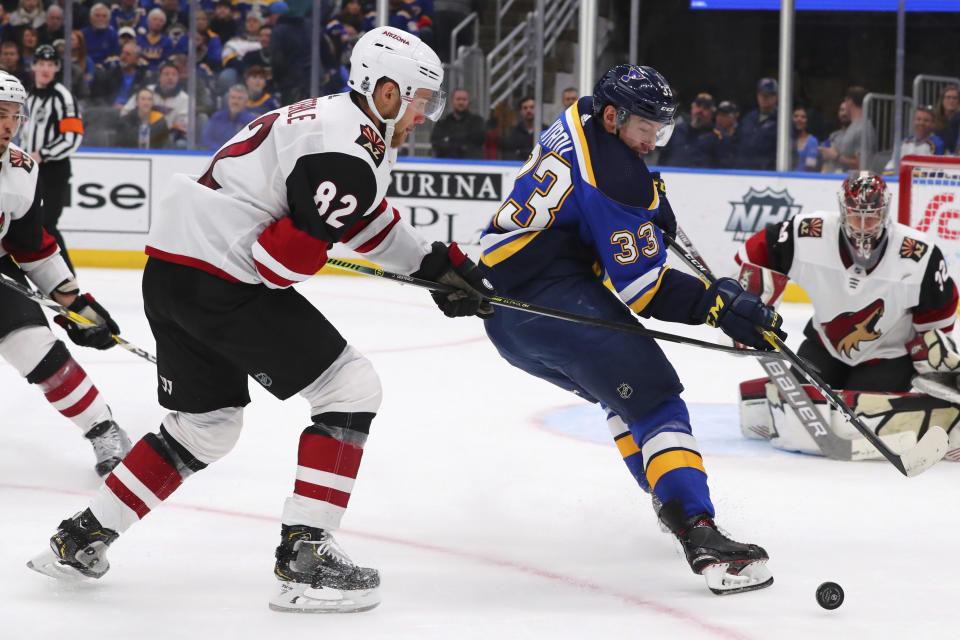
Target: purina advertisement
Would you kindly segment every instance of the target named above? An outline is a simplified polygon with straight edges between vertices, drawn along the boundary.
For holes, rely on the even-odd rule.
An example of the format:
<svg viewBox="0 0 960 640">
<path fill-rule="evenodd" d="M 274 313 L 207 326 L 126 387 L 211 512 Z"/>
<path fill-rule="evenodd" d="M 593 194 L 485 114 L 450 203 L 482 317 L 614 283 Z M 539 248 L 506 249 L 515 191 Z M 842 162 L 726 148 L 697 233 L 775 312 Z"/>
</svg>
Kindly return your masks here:
<svg viewBox="0 0 960 640">
<path fill-rule="evenodd" d="M 669 199 L 680 223 L 710 266 L 717 273 L 729 274 L 735 271 L 733 256 L 746 238 L 769 223 L 777 223 L 805 211 L 835 210 L 842 176 L 708 171 L 665 168 L 663 172 Z M 211 156 L 198 153 L 145 153 L 110 151 L 86 152 L 74 154 L 69 206 L 65 209 L 60 225 L 69 248 L 142 252 L 151 223 L 161 213 L 157 205 L 165 186 L 175 172 L 201 174 Z M 519 163 L 444 161 L 401 159 L 395 167 L 387 198 L 405 220 L 417 227 L 429 240 L 456 241 L 477 258 L 479 235 L 511 188 Z M 943 248 L 955 278 L 960 272 L 960 214 L 960 205 L 951 201 L 933 210 L 919 208 L 925 219 L 913 221 L 914 227 L 921 222 Z M 898 184 L 891 179 L 892 207 L 896 208 Z M 341 247 L 332 254 L 347 258 L 353 254 Z"/>
</svg>

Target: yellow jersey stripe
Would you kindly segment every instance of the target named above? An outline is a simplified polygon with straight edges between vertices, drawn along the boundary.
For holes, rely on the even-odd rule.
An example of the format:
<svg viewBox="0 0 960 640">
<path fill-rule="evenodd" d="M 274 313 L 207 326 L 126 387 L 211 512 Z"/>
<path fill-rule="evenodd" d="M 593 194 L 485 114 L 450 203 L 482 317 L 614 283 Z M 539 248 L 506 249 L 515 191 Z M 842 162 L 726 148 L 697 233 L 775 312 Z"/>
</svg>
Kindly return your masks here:
<svg viewBox="0 0 960 640">
<path fill-rule="evenodd" d="M 581 118 L 576 102 L 570 109 L 568 124 L 573 124 L 572 128 L 576 135 L 575 141 L 577 149 L 578 157 L 584 177 L 592 187 L 597 187 L 589 152 L 587 141 L 582 127 Z"/>
<path fill-rule="evenodd" d="M 486 265 L 491 267 L 509 258 L 522 249 L 538 235 L 541 231 L 536 231 L 521 235 L 516 238 L 481 256 L 481 262 Z"/>
<path fill-rule="evenodd" d="M 646 470 L 646 477 L 651 488 L 655 488 L 657 483 L 662 476 L 670 471 L 680 468 L 692 468 L 697 469 L 706 474 L 701 457 L 697 454 L 687 450 L 680 449 L 676 450 L 668 451 L 657 456 L 652 459 Z"/>
<path fill-rule="evenodd" d="M 635 312 L 639 314 L 647 305 L 656 293 L 661 285 L 663 276 L 667 271 L 670 266 L 664 265 L 657 279 L 656 283 L 652 286 L 636 300 L 628 306 Z"/>
</svg>

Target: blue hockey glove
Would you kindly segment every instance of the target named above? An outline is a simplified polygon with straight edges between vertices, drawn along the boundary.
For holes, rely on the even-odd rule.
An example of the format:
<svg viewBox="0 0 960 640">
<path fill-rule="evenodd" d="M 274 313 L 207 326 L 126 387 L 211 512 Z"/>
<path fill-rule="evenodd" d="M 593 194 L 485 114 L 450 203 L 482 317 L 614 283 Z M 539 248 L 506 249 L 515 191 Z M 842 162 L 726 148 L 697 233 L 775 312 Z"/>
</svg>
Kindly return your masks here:
<svg viewBox="0 0 960 640">
<path fill-rule="evenodd" d="M 457 289 L 450 293 L 435 291 L 431 293 L 433 300 L 446 316 L 453 317 L 476 315 L 480 317 L 487 317 L 493 314 L 493 307 L 486 298 L 497 294 L 486 281 L 477 265 L 462 252 L 456 243 L 448 245 L 438 241 L 433 243 L 431 252 L 424 257 L 418 270 L 410 275 L 414 277 L 453 286 Z"/>
<path fill-rule="evenodd" d="M 671 206 L 666 197 L 665 185 L 660 176 L 660 172 L 651 172 L 655 188 L 657 191 L 659 199 L 659 205 L 658 212 L 654 218 L 654 223 L 664 232 L 664 234 L 675 240 L 677 225 L 676 218 Z"/>
<path fill-rule="evenodd" d="M 737 281 L 731 278 L 720 278 L 707 289 L 704 296 L 695 308 L 695 317 L 700 318 L 708 325 L 718 327 L 727 335 L 737 342 L 761 350 L 773 350 L 774 348 L 763 336 L 762 331 L 771 331 L 782 340 L 786 340 L 786 333 L 781 329 L 782 319 L 772 307 L 763 304 L 757 296 L 743 290 Z"/>
</svg>

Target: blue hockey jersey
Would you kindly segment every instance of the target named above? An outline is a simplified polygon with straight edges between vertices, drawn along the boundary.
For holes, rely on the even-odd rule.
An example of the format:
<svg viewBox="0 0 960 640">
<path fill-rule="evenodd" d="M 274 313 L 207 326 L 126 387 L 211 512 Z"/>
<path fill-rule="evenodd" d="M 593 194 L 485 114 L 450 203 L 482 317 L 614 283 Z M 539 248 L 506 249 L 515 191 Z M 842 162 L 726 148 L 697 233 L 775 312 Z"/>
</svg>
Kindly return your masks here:
<svg viewBox="0 0 960 640">
<path fill-rule="evenodd" d="M 643 159 L 592 117 L 592 97 L 583 97 L 563 113 L 540 136 L 527 161 L 520 168 L 512 190 L 481 236 L 482 266 L 497 290 L 506 291 L 535 277 L 547 265 L 561 258 L 592 265 L 610 281 L 618 296 L 636 313 L 642 312 L 660 288 L 666 272 L 666 246 L 655 220 L 660 202 L 654 180 Z"/>
</svg>

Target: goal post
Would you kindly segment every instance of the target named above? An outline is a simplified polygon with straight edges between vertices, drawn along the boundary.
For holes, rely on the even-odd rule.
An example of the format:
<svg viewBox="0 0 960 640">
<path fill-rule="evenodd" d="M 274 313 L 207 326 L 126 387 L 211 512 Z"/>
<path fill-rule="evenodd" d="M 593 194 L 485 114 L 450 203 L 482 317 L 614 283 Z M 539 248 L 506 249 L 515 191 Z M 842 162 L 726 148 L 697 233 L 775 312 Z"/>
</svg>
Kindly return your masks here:
<svg viewBox="0 0 960 640">
<path fill-rule="evenodd" d="M 926 233 L 937 245 L 944 254 L 950 274 L 956 282 L 960 282 L 960 157 L 907 155 L 901 161 L 899 180 L 898 221 Z"/>
</svg>

